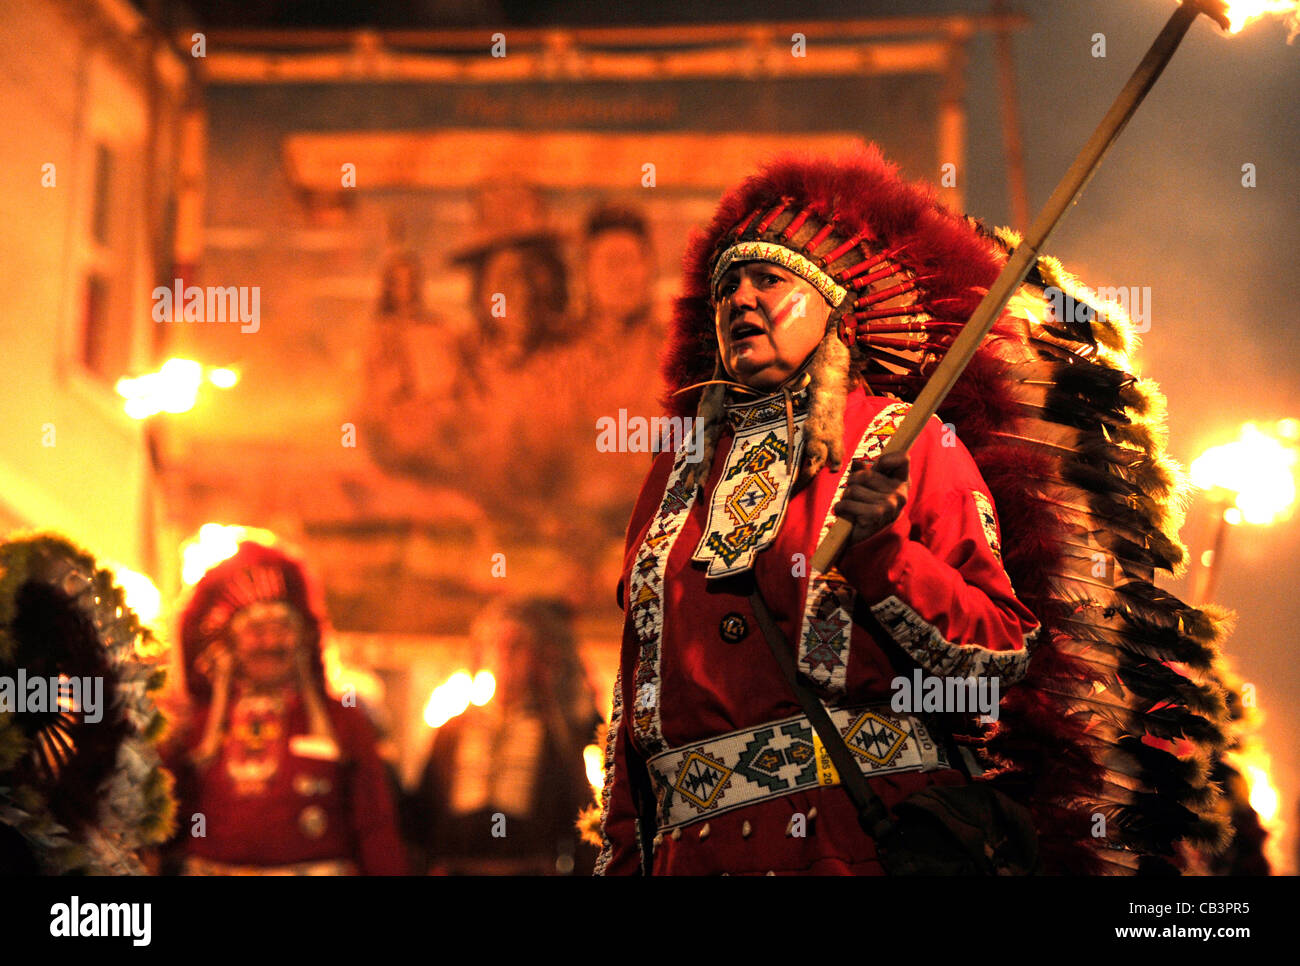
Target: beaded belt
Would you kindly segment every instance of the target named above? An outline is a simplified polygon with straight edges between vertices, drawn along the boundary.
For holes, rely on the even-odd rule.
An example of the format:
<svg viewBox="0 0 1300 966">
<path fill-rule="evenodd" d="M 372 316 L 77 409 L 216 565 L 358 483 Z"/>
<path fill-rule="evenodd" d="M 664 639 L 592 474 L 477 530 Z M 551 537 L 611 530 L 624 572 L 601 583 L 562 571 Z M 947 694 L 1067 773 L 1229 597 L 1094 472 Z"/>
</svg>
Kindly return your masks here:
<svg viewBox="0 0 1300 966">
<path fill-rule="evenodd" d="M 658 799 L 657 823 L 660 830 L 670 830 L 768 798 L 786 795 L 812 787 L 840 784 L 838 775 L 825 748 L 804 714 L 663 752 L 646 761 Z M 849 709 L 827 709 L 866 777 L 905 772 L 932 771 L 950 767 L 946 754 L 919 718 L 891 711 L 887 704 Z"/>
<path fill-rule="evenodd" d="M 358 871 L 355 863 L 345 860 L 317 860 L 278 866 L 262 866 L 225 863 L 194 856 L 187 856 L 184 861 L 184 874 L 194 876 L 339 876 L 356 875 Z"/>
</svg>

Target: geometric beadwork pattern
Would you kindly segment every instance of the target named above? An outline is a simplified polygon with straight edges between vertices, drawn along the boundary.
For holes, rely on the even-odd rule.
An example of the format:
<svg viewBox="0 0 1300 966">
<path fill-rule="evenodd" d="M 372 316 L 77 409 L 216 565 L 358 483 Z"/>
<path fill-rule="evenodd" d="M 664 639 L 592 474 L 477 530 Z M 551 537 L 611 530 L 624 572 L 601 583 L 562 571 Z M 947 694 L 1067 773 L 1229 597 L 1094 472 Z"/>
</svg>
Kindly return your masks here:
<svg viewBox="0 0 1300 966">
<path fill-rule="evenodd" d="M 738 773 L 772 791 L 787 789 L 795 783 L 804 784 L 812 782 L 816 774 L 815 748 L 811 729 L 797 722 L 775 728 L 769 728 L 758 731 L 742 752 L 736 769 Z"/>
<path fill-rule="evenodd" d="M 660 507 L 639 548 L 629 576 L 628 600 L 629 616 L 639 645 L 633 688 L 632 729 L 638 744 L 648 754 L 654 754 L 666 747 L 662 736 L 660 684 L 664 573 L 673 545 L 695 499 L 695 490 L 686 484 L 685 479 L 691 468 L 688 446 L 677 450 Z"/>
<path fill-rule="evenodd" d="M 629 618 L 639 643 L 629 713 L 633 734 L 639 747 L 649 754 L 656 754 L 666 748 L 662 734 L 660 682 L 664 576 L 668 560 L 681 529 L 695 503 L 699 490 L 686 481 L 692 466 L 689 447 L 678 448 L 658 510 L 639 547 L 630 572 L 627 597 Z M 766 424 L 785 426 L 785 394 L 770 397 L 727 406 L 727 415 L 734 427 L 743 425 L 749 433 L 759 432 Z M 732 504 L 732 513 L 750 515 L 749 525 L 759 537 L 754 508 L 764 500 L 764 484 L 776 491 L 778 481 L 769 477 L 761 484 L 751 480 L 747 493 L 737 495 Z M 751 458 L 751 467 L 760 469 L 769 458 L 785 459 L 784 451 L 772 444 Z M 791 394 L 792 410 L 798 419 L 806 417 L 809 393 L 805 390 Z"/>
<path fill-rule="evenodd" d="M 671 830 L 769 798 L 838 782 L 838 776 L 818 773 L 818 741 L 807 717 L 800 715 L 662 752 L 645 762 L 655 788 L 659 831 Z M 887 703 L 864 708 L 847 709 L 827 708 L 831 721 L 843 736 L 865 777 L 948 768 L 948 760 L 920 718 L 891 711 Z"/>
<path fill-rule="evenodd" d="M 845 737 L 846 744 L 853 753 L 876 765 L 887 765 L 892 762 L 908 736 L 904 730 L 873 712 L 866 712 L 854 722 Z"/>
<path fill-rule="evenodd" d="M 856 594 L 835 568 L 831 568 L 827 573 L 809 573 L 803 618 L 798 640 L 798 669 L 826 693 L 842 694 L 845 688 L 852 629 L 852 615 Z M 852 458 L 845 461 L 835 493 L 818 538 L 819 545 L 838 518 L 832 510 L 843 496 L 852 464 L 855 460 L 863 460 L 869 468 L 878 458 L 911 406 L 904 403 L 896 403 L 885 407 L 869 424 Z"/>
<path fill-rule="evenodd" d="M 978 510 L 982 527 L 988 543 L 995 556 L 1001 561 L 1000 539 L 996 516 L 991 500 L 982 492 L 978 490 L 971 490 Z"/>
<path fill-rule="evenodd" d="M 770 544 L 779 531 L 789 499 L 791 478 L 788 467 L 797 466 L 803 443 L 802 423 L 807 416 L 799 416 L 794 423 L 795 442 L 790 440 L 783 407 L 779 417 L 736 434 L 726 458 L 723 471 L 712 495 L 708 519 L 700 542 L 692 560 L 708 564 L 707 577 L 713 578 L 738 574 L 749 569 L 756 554 Z"/>
<path fill-rule="evenodd" d="M 757 240 L 751 240 L 734 244 L 724 251 L 718 258 L 711 277 L 710 290 L 714 298 L 718 297 L 719 281 L 733 263 L 750 261 L 767 261 L 777 264 L 807 280 L 832 307 L 838 307 L 848 295 L 848 291 L 803 254 L 782 244 Z"/>
<path fill-rule="evenodd" d="M 607 827 L 615 781 L 616 744 L 622 721 L 623 704 L 622 693 L 622 670 L 620 666 L 616 672 L 611 715 L 606 730 L 604 753 L 604 779 L 600 802 L 601 806 L 600 829 L 602 847 L 597 859 L 594 875 L 603 875 L 612 857 L 613 845 L 608 835 Z"/>
<path fill-rule="evenodd" d="M 725 416 L 734 433 L 744 433 L 755 427 L 786 419 L 786 399 L 784 393 L 777 393 L 756 400 L 728 403 L 725 408 Z M 791 392 L 789 401 L 793 419 L 804 415 L 809 411 L 810 401 L 810 392 L 806 386 Z"/>
<path fill-rule="evenodd" d="M 711 808 L 721 792 L 729 785 L 729 780 L 733 772 L 720 762 L 693 750 L 683 760 L 673 786 L 679 794 L 700 809 Z"/>
<path fill-rule="evenodd" d="M 1012 651 L 997 651 L 975 645 L 956 645 L 944 639 L 937 628 L 924 620 L 916 611 L 896 596 L 891 596 L 871 606 L 873 613 L 893 639 L 910 656 L 929 674 L 939 677 L 963 678 L 996 676 L 1004 686 L 1019 681 L 1027 671 L 1030 655 L 1027 637 L 1024 648 Z"/>
</svg>

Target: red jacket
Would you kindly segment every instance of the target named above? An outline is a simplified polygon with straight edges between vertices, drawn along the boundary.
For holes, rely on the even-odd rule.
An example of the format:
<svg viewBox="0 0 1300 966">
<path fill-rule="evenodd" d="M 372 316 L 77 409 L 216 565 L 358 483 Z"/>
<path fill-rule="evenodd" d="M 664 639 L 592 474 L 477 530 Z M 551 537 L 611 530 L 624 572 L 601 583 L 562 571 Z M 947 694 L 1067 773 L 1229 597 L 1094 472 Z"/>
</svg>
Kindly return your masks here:
<svg viewBox="0 0 1300 966">
<path fill-rule="evenodd" d="M 792 493 L 773 542 L 754 556 L 753 573 L 786 640 L 798 642 L 800 668 L 834 708 L 890 701 L 892 680 L 919 665 L 929 674 L 963 677 L 972 673 L 998 674 L 1004 686 L 1024 674 L 1026 641 L 1038 624 L 1016 597 L 999 559 L 996 516 L 986 486 L 967 450 L 932 418 L 911 451 L 909 496 L 901 515 L 890 527 L 845 550 L 837 564 L 844 582 L 812 585 L 822 609 L 806 618 L 810 565 L 842 475 L 825 470 Z M 733 438 L 727 429 L 719 440 L 704 492 L 663 536 L 686 491 L 665 492 L 674 472 L 674 454 L 660 453 L 643 486 L 630 522 L 621 589 L 625 619 L 602 818 L 604 844 L 597 873 L 635 874 L 643 870 L 637 825 L 651 838 L 649 811 L 664 801 L 661 787 L 650 780 L 645 761 L 659 753 L 802 714 L 758 629 L 743 585 L 733 576 L 705 579 L 703 564 L 692 563 Z M 710 815 L 707 811 L 653 843 L 653 874 L 880 873 L 872 843 L 859 827 L 852 804 L 842 788 L 815 786 Z M 907 408 L 893 399 L 866 396 L 859 387 L 846 399 L 844 473 L 870 427 L 878 449 Z M 870 777 L 872 788 L 890 805 L 931 784 L 961 784 L 966 776 L 952 767 Z M 806 835 L 789 834 L 795 813 L 807 818 Z"/>
<path fill-rule="evenodd" d="M 328 860 L 351 861 L 362 874 L 399 875 L 407 873 L 404 848 L 398 836 L 395 809 L 387 775 L 376 749 L 376 734 L 363 710 L 330 700 L 324 702 L 337 742 L 337 757 L 293 740 L 309 731 L 306 713 L 296 696 L 289 699 L 282 719 L 258 723 L 267 740 L 255 755 L 240 746 L 236 724 L 228 720 L 220 752 L 203 769 L 191 764 L 189 755 L 203 733 L 207 708 L 197 716 L 185 745 L 169 764 L 177 776 L 179 838 L 185 855 L 232 865 L 280 866 Z M 193 835 L 195 814 L 203 814 L 203 836 Z"/>
</svg>

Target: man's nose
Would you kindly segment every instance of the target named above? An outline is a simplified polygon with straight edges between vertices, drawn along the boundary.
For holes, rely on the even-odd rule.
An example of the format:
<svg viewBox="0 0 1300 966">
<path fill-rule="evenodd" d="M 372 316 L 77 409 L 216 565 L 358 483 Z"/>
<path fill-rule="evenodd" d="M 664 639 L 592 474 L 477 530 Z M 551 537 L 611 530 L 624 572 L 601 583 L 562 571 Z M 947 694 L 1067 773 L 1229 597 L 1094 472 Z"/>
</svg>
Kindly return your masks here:
<svg viewBox="0 0 1300 966">
<path fill-rule="evenodd" d="M 744 308 L 757 308 L 757 288 L 747 276 L 742 276 L 738 281 L 735 289 L 730 296 L 730 300 L 733 310 Z"/>
</svg>

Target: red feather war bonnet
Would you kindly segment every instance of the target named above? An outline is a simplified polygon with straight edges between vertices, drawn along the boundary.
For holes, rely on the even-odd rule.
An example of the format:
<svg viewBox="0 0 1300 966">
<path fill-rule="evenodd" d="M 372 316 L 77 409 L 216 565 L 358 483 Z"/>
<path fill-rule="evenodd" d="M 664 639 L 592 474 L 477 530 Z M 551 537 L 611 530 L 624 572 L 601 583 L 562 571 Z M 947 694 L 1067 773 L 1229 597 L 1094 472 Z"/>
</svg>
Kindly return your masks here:
<svg viewBox="0 0 1300 966">
<path fill-rule="evenodd" d="M 1102 302 L 1050 257 L 1041 258 L 938 413 L 969 449 L 994 497 L 1002 527 L 1004 564 L 1018 595 L 1042 623 L 1026 679 L 1006 694 L 995 730 L 979 742 L 987 779 L 1031 808 L 1039 827 L 1044 864 L 1050 872 L 1089 873 L 1176 872 L 1196 849 L 1212 849 L 1228 835 L 1217 789 L 1207 778 L 1213 757 L 1226 743 L 1224 694 L 1213 677 L 1229 614 L 1216 607 L 1193 608 L 1153 585 L 1156 569 L 1179 573 L 1187 553 L 1179 540 L 1185 485 L 1181 468 L 1164 454 L 1164 400 L 1154 383 L 1134 375 L 1135 332 L 1120 308 Z M 707 472 L 722 424 L 727 384 L 715 337 L 713 303 L 717 278 L 728 265 L 745 260 L 775 261 L 814 285 L 832 307 L 826 334 L 799 377 L 811 388 L 803 477 L 841 464 L 845 396 L 853 382 L 864 381 L 870 393 L 912 401 L 995 277 L 1019 238 L 945 209 L 930 187 L 904 182 L 873 146 L 836 161 L 785 154 L 723 197 L 710 224 L 687 247 L 683 295 L 677 300 L 663 367 L 673 415 L 697 414 L 706 437 L 700 472 Z M 1084 311 L 1052 312 L 1064 300 Z"/>
</svg>

